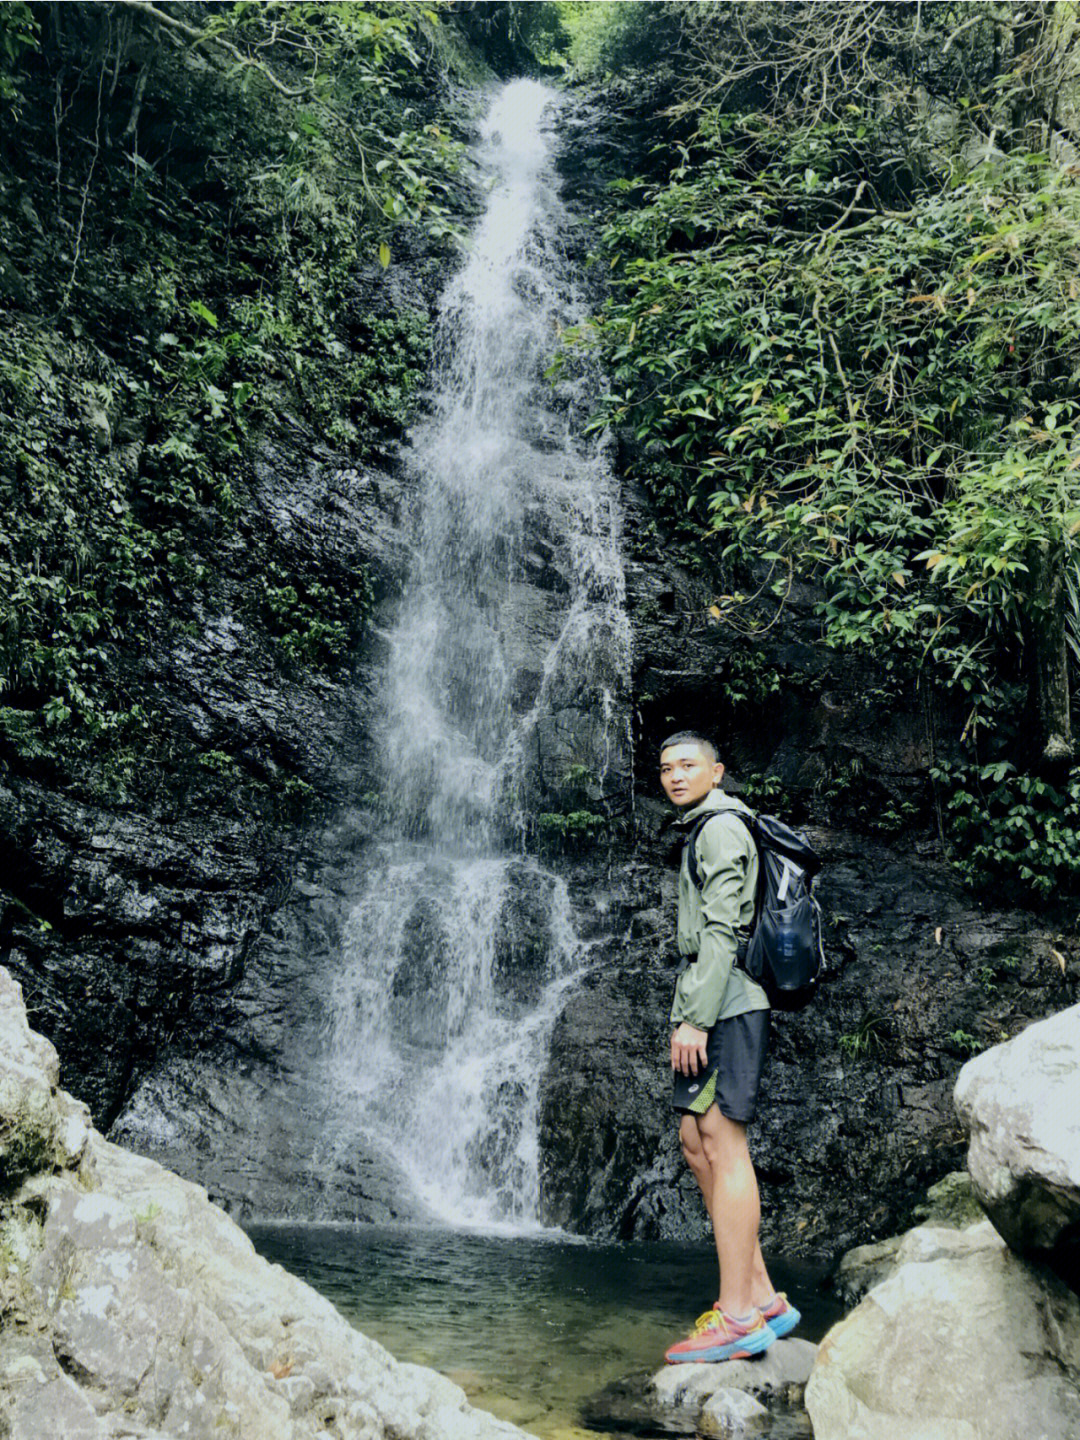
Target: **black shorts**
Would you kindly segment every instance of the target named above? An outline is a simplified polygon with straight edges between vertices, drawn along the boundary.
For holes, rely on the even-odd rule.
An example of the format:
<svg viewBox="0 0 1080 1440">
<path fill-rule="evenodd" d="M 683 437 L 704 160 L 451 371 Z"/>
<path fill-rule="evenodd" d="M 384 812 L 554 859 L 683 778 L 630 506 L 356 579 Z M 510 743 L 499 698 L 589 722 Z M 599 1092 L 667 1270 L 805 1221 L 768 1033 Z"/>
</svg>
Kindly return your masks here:
<svg viewBox="0 0 1080 1440">
<path fill-rule="evenodd" d="M 759 1087 L 767 1050 L 771 1011 L 764 1009 L 748 1012 L 716 1023 L 708 1033 L 706 1066 L 695 1076 L 674 1072 L 673 1106 L 677 1111 L 704 1114 L 715 1102 L 724 1116 L 746 1125 L 754 1118 Z"/>
</svg>

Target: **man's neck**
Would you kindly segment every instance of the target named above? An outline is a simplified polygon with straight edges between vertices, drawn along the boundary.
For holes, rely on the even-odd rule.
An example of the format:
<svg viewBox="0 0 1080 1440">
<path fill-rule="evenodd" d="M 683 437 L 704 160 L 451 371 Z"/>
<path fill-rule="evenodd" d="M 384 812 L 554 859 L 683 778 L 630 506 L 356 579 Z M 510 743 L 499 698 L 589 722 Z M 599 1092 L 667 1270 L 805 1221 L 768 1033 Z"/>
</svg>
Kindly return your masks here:
<svg viewBox="0 0 1080 1440">
<path fill-rule="evenodd" d="M 675 821 L 682 821 L 694 818 L 708 809 L 714 808 L 722 800 L 726 798 L 719 787 L 715 787 L 699 800 L 679 811 Z"/>
</svg>

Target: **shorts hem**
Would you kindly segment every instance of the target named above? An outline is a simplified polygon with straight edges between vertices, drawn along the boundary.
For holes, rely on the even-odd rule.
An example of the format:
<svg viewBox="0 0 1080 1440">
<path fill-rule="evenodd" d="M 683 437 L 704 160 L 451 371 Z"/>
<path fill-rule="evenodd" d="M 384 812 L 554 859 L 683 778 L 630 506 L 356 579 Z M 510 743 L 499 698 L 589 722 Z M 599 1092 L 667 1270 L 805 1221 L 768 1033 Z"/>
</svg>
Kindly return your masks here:
<svg viewBox="0 0 1080 1440">
<path fill-rule="evenodd" d="M 679 1115 L 693 1115 L 700 1118 L 708 1114 L 711 1109 L 715 1107 L 728 1119 L 738 1124 L 747 1125 L 751 1124 L 756 1117 L 756 1108 L 747 1115 L 733 1114 L 720 1105 L 719 1101 L 714 1099 L 706 1111 L 702 1112 L 695 1111 L 688 1106 L 680 1104 L 676 1101 L 672 1101 L 672 1109 Z"/>
</svg>

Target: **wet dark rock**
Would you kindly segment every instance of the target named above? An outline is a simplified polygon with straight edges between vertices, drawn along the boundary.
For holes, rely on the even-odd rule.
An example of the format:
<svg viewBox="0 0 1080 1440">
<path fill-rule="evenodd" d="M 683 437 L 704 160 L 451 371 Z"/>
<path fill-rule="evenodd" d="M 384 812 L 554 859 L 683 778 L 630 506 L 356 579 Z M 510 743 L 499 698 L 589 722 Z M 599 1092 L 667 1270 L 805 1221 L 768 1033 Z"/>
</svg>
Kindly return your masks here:
<svg viewBox="0 0 1080 1440">
<path fill-rule="evenodd" d="M 444 963 L 446 940 L 436 908 L 427 896 L 421 896 L 413 904 L 405 921 L 400 961 L 392 982 L 391 1026 L 400 1039 L 408 1044 L 436 1046 L 446 1035 L 450 999 Z M 403 906 L 409 898 L 402 896 Z"/>
<path fill-rule="evenodd" d="M 545 985 L 551 979 L 550 964 L 556 940 L 550 930 L 552 880 L 531 866 L 519 865 L 511 868 L 508 876 L 510 892 L 499 917 L 492 962 L 493 982 L 502 1004 L 512 1013 L 524 1013 L 535 1006 Z"/>
<path fill-rule="evenodd" d="M 639 722 L 635 741 L 637 846 L 614 860 L 610 878 L 613 940 L 603 962 L 571 997 L 557 1025 L 542 1094 L 542 1184 L 546 1217 L 573 1230 L 622 1239 L 702 1235 L 706 1222 L 700 1197 L 678 1149 L 666 1057 L 677 956 L 673 955 L 674 875 L 664 864 L 670 845 L 655 769 L 659 741 L 677 728 L 703 726 L 720 741 L 731 790 L 764 776 L 783 782 L 782 798 L 765 806 L 794 817 L 824 816 L 810 834 L 826 863 L 819 891 L 826 918 L 827 972 L 821 995 L 802 1014 L 776 1016 L 752 1149 L 762 1188 L 764 1243 L 782 1253 L 838 1251 L 901 1228 L 932 1184 L 962 1163 L 963 1139 L 952 1110 L 951 1091 L 972 1035 L 997 1039 L 1070 1002 L 1075 992 L 1073 951 L 1062 973 L 1066 916 L 995 908 L 967 892 L 948 867 L 926 819 L 893 840 L 866 831 L 887 798 L 921 794 L 930 760 L 929 740 L 914 696 L 886 694 L 872 668 L 819 646 L 811 601 L 792 607 L 784 631 L 756 646 L 751 668 L 737 638 L 709 622 L 710 584 L 678 567 L 677 551 L 649 532 L 650 512 L 632 492 L 627 498 L 627 581 Z M 853 773 L 852 802 L 829 816 L 819 797 L 821 777 Z"/>
</svg>

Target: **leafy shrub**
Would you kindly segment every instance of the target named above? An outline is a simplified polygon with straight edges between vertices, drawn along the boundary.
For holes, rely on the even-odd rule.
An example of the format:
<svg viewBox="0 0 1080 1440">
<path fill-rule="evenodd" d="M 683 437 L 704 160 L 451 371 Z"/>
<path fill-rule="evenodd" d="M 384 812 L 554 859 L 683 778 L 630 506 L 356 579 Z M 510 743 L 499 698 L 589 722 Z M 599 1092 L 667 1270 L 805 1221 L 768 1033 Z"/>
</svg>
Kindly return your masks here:
<svg viewBox="0 0 1080 1440">
<path fill-rule="evenodd" d="M 1075 768 L 1057 785 L 1037 775 L 1019 772 L 1010 761 L 983 765 L 940 765 L 932 775 L 941 788 L 943 813 L 952 862 L 970 884 L 1003 899 L 1043 900 L 1080 891 L 1080 768 Z"/>
</svg>

